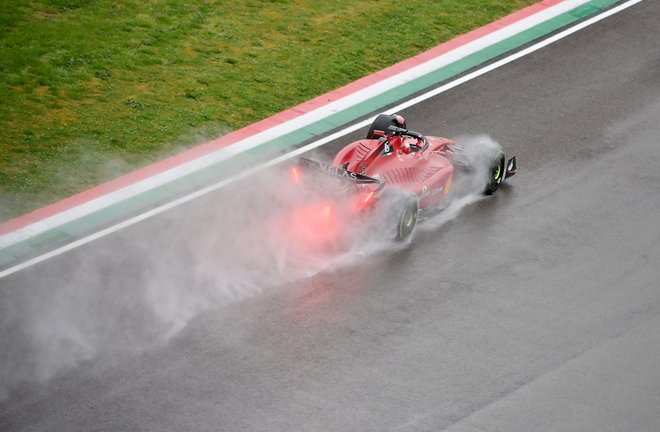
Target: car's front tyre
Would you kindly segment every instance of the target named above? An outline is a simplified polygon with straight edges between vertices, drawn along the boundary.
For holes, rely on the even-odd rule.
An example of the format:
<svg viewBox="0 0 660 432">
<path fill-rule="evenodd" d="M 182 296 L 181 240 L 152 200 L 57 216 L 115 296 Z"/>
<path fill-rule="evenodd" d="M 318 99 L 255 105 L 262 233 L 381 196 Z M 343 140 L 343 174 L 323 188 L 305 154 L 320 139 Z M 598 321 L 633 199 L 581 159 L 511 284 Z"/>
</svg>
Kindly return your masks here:
<svg viewBox="0 0 660 432">
<path fill-rule="evenodd" d="M 498 151 L 492 159 L 489 167 L 488 176 L 484 192 L 487 195 L 492 195 L 499 187 L 503 181 L 506 175 L 506 158 L 504 152 Z"/>
</svg>

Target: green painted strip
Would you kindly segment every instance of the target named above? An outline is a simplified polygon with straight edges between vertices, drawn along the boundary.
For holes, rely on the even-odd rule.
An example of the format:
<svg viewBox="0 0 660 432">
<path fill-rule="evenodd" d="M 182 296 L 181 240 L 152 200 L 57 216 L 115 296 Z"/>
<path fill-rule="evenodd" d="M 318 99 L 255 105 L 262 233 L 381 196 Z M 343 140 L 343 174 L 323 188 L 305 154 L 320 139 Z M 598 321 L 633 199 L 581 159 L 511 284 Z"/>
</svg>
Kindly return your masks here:
<svg viewBox="0 0 660 432">
<path fill-rule="evenodd" d="M 239 166 L 248 166 L 256 160 L 272 157 L 332 130 L 343 126 L 361 117 L 383 108 L 422 90 L 438 84 L 495 58 L 613 5 L 620 0 L 592 0 L 592 1 L 498 43 L 494 44 L 442 68 L 412 80 L 398 87 L 385 92 L 322 119 L 308 126 L 267 142 L 259 147 L 235 156 L 230 160 L 226 160 L 136 196 L 83 217 L 0 250 L 0 266 L 4 266 L 25 257 L 35 250 L 63 243 L 144 210 L 221 180 Z"/>
</svg>

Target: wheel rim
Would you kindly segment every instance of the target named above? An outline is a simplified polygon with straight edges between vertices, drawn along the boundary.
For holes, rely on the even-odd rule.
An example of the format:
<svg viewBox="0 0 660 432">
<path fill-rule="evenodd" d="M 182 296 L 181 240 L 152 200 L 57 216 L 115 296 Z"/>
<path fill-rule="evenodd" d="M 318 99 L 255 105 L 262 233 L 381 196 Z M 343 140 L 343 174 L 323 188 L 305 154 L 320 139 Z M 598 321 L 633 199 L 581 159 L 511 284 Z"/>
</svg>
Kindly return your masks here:
<svg viewBox="0 0 660 432">
<path fill-rule="evenodd" d="M 405 223 L 406 228 L 408 228 L 413 224 L 414 220 L 414 216 L 412 211 L 411 211 L 409 212 L 408 213 L 408 217 L 406 222 Z"/>
<path fill-rule="evenodd" d="M 500 164 L 498 164 L 495 168 L 493 173 L 494 177 L 495 180 L 499 180 L 499 178 L 501 174 L 502 169 Z"/>
<path fill-rule="evenodd" d="M 493 167 L 492 176 L 492 180 L 493 180 L 495 184 L 500 184 L 502 181 L 504 177 L 503 173 L 504 171 L 504 162 L 505 162 L 503 157 L 500 157 L 497 164 Z"/>
</svg>

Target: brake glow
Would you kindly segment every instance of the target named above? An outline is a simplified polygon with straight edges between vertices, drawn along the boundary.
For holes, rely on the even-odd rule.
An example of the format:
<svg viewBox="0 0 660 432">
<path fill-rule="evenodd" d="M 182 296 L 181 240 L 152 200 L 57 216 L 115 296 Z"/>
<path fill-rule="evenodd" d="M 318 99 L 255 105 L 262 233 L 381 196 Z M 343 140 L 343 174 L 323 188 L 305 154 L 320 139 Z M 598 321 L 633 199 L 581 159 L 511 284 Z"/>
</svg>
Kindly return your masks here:
<svg viewBox="0 0 660 432">
<path fill-rule="evenodd" d="M 292 179 L 294 183 L 298 184 L 300 181 L 300 170 L 298 166 L 293 166 L 290 171 L 290 174 Z"/>
<path fill-rule="evenodd" d="M 375 191 L 369 191 L 369 192 L 362 194 L 360 194 L 358 198 L 356 203 L 356 207 L 359 209 L 366 207 L 370 205 L 375 195 Z"/>
</svg>

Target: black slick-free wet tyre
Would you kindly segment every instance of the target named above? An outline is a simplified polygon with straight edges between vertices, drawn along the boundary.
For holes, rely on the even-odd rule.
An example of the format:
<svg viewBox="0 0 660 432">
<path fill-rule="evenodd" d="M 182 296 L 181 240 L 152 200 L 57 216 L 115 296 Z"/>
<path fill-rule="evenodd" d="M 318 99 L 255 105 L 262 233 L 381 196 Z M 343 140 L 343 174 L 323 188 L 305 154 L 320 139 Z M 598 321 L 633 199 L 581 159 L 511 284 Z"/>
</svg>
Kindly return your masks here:
<svg viewBox="0 0 660 432">
<path fill-rule="evenodd" d="M 498 189 L 500 185 L 503 181 L 506 175 L 506 160 L 505 155 L 502 151 L 498 151 L 493 157 L 489 168 L 488 177 L 486 185 L 484 192 L 487 195 L 492 195 Z"/>
<path fill-rule="evenodd" d="M 419 209 L 419 201 L 417 197 L 412 194 L 404 198 L 397 222 L 397 229 L 395 237 L 395 241 L 404 241 L 413 233 L 418 219 Z"/>
</svg>

